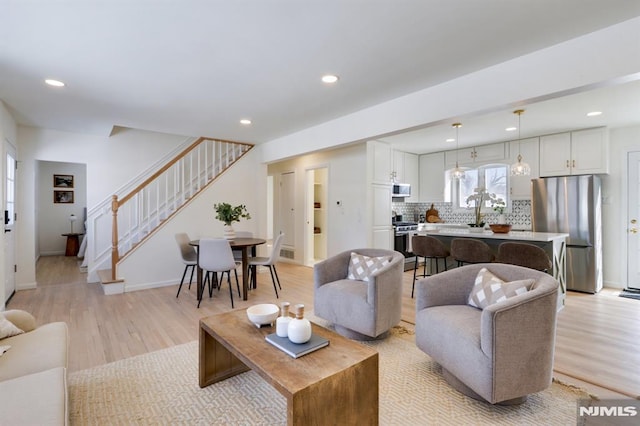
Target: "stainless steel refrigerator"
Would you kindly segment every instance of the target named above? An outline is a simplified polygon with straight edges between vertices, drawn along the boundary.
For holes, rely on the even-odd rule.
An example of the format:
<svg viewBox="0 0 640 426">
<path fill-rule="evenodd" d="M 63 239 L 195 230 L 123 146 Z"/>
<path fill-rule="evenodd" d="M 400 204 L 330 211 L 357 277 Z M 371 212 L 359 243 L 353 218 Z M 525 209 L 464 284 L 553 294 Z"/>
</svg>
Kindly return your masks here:
<svg viewBox="0 0 640 426">
<path fill-rule="evenodd" d="M 595 293 L 602 289 L 602 251 L 601 216 L 601 186 L 599 177 L 595 175 L 574 176 L 542 178 L 532 180 L 532 230 L 538 232 L 569 233 L 566 243 L 566 272 L 567 290 Z"/>
</svg>

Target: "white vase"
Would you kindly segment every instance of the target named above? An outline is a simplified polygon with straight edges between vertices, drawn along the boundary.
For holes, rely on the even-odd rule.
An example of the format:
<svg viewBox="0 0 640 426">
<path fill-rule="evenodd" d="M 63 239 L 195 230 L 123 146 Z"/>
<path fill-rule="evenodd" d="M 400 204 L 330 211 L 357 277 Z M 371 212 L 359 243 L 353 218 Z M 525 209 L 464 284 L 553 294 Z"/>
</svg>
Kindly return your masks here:
<svg viewBox="0 0 640 426">
<path fill-rule="evenodd" d="M 292 318 L 289 315 L 289 302 L 283 302 L 281 305 L 281 316 L 276 319 L 276 332 L 277 336 L 282 337 L 288 337 L 288 330 L 289 324 Z"/>
<path fill-rule="evenodd" d="M 225 239 L 232 240 L 235 238 L 235 231 L 232 226 L 233 225 L 226 225 L 226 223 L 223 227 L 223 235 Z"/>
<path fill-rule="evenodd" d="M 295 305 L 296 311 L 295 313 L 296 317 L 292 319 L 289 323 L 288 330 L 288 337 L 291 342 L 299 344 L 304 343 L 310 340 L 312 334 L 312 330 L 310 321 L 304 317 L 304 305 L 302 304 Z"/>
<path fill-rule="evenodd" d="M 506 218 L 505 214 L 499 214 L 497 220 L 497 224 L 506 224 Z"/>
</svg>

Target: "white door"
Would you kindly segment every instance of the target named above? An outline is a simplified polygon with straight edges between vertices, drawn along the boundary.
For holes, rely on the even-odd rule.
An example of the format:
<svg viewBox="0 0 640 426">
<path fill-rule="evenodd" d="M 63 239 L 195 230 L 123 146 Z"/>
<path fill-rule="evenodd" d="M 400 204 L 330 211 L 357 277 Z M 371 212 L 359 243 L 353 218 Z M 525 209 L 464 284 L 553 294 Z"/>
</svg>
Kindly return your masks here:
<svg viewBox="0 0 640 426">
<path fill-rule="evenodd" d="M 639 241 L 640 237 L 640 171 L 640 152 L 629 152 L 628 157 L 628 213 L 627 234 L 628 260 L 627 264 L 628 272 L 628 287 L 638 289 L 640 289 L 640 245 Z"/>
<path fill-rule="evenodd" d="M 279 231 L 285 234 L 283 241 L 283 245 L 295 248 L 295 173 L 294 172 L 282 173 L 280 179 L 280 196 L 279 211 L 280 215 L 279 222 Z"/>
<path fill-rule="evenodd" d="M 4 286 L 5 290 L 4 299 L 5 303 L 14 294 L 16 286 L 15 237 L 15 187 L 16 171 L 15 148 L 9 143 L 5 141 L 5 147 L 6 157 L 5 161 L 4 192 L 4 242 L 5 264 L 5 282 Z"/>
</svg>

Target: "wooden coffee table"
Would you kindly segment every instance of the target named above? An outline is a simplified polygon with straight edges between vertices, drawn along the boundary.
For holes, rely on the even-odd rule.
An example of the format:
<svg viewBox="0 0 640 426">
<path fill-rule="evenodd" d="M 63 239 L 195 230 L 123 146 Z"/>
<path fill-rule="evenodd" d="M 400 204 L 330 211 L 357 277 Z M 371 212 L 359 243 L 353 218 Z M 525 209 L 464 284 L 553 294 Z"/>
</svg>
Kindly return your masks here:
<svg viewBox="0 0 640 426">
<path fill-rule="evenodd" d="M 199 346 L 199 386 L 205 387 L 251 369 L 258 373 L 287 399 L 287 421 L 289 425 L 316 424 L 320 425 L 353 424 L 378 425 L 378 388 L 378 352 L 364 345 L 347 339 L 329 330 L 312 323 L 313 332 L 330 340 L 329 346 L 295 359 L 265 341 L 265 335 L 275 332 L 275 327 L 258 328 L 248 320 L 245 309 L 228 312 L 200 319 Z"/>
</svg>

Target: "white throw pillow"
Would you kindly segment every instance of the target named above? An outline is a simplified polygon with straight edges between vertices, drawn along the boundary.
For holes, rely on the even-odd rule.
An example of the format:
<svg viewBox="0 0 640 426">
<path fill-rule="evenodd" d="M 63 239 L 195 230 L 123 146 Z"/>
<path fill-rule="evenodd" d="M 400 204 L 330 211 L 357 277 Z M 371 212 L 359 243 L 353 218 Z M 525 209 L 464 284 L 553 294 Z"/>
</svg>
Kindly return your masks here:
<svg viewBox="0 0 640 426">
<path fill-rule="evenodd" d="M 25 332 L 19 328 L 12 323 L 3 316 L 5 315 L 0 314 L 0 339 L 2 339 L 20 334 Z"/>
<path fill-rule="evenodd" d="M 374 257 L 370 257 L 352 252 L 348 270 L 348 274 L 347 278 L 353 280 L 358 280 L 368 282 L 370 276 L 391 262 L 392 256 Z"/>
<path fill-rule="evenodd" d="M 535 281 L 534 279 L 528 279 L 509 282 L 506 282 L 497 277 L 485 268 L 482 268 L 478 273 L 472 290 L 469 295 L 468 304 L 477 308 L 483 309 L 489 306 L 512 297 L 528 292 L 530 288 Z"/>
</svg>

